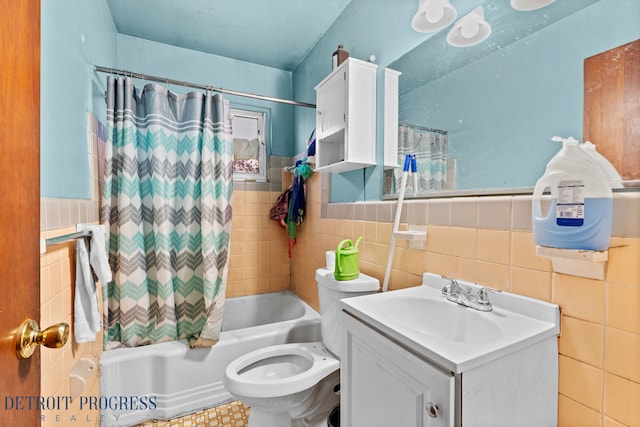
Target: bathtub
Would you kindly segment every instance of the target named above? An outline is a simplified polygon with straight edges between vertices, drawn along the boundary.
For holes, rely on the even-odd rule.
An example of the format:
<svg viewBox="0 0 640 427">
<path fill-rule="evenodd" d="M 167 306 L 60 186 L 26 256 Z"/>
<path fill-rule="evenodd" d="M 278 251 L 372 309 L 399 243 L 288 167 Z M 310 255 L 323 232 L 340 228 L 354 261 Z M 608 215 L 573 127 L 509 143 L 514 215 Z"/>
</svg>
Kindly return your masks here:
<svg viewBox="0 0 640 427">
<path fill-rule="evenodd" d="M 177 341 L 133 348 L 125 348 L 105 351 L 100 358 L 100 397 L 93 402 L 101 409 L 101 426 L 128 426 L 152 419 L 173 418 L 224 403 L 234 399 L 224 388 L 222 383 L 226 366 L 238 356 L 263 347 L 284 343 L 320 341 L 320 318 L 317 312 L 290 291 L 226 299 L 221 338 L 217 344 L 210 348 L 190 349 L 186 340 Z"/>
</svg>

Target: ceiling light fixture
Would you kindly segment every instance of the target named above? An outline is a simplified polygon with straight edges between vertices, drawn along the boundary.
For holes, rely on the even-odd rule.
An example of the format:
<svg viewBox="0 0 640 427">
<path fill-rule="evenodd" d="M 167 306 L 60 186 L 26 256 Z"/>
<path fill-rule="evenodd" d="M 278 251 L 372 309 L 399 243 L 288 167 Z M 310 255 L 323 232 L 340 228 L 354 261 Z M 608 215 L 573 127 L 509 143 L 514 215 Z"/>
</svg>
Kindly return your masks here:
<svg viewBox="0 0 640 427">
<path fill-rule="evenodd" d="M 511 0 L 510 3 L 512 8 L 519 11 L 532 11 L 546 6 L 554 2 L 556 0 Z"/>
<path fill-rule="evenodd" d="M 447 38 L 447 42 L 454 47 L 466 47 L 475 45 L 480 43 L 487 39 L 491 32 L 491 27 L 484 19 L 484 13 L 481 5 L 463 17 L 457 22 L 449 32 Z"/>
<path fill-rule="evenodd" d="M 412 27 L 415 31 L 425 33 L 436 32 L 450 25 L 454 21 L 457 16 L 457 11 L 451 4 L 449 0 L 420 0 L 418 10 L 412 21 Z"/>
</svg>

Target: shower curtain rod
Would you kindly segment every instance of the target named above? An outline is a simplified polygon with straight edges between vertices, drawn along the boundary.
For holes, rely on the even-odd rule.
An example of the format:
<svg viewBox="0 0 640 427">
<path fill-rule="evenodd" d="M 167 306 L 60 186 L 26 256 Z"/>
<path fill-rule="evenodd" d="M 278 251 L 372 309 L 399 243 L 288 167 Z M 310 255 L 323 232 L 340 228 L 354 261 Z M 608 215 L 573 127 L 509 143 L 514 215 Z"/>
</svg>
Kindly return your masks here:
<svg viewBox="0 0 640 427">
<path fill-rule="evenodd" d="M 447 135 L 448 131 L 432 128 L 415 125 L 407 123 L 399 123 L 399 126 L 403 126 L 426 131 L 434 133 L 438 133 L 443 135 Z"/>
<path fill-rule="evenodd" d="M 99 66 L 94 66 L 95 70 L 99 72 L 118 75 L 140 79 L 181 86 L 213 91 L 225 94 L 233 95 L 274 102 L 311 108 L 316 108 L 315 104 L 278 98 L 255 94 L 231 90 L 213 86 L 194 83 L 149 75 L 111 68 Z"/>
</svg>

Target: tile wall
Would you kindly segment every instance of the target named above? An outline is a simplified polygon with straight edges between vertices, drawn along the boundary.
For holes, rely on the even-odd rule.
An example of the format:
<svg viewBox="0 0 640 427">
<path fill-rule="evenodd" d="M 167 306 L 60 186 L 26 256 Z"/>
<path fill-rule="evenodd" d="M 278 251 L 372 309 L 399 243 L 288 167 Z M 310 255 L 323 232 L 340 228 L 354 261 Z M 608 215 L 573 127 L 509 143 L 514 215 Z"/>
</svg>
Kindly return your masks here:
<svg viewBox="0 0 640 427">
<path fill-rule="evenodd" d="M 609 253 L 605 280 L 595 280 L 553 273 L 549 259 L 536 256 L 531 227 L 531 196 L 475 197 L 404 201 L 402 225 L 427 225 L 427 250 L 410 249 L 405 241 L 396 246 L 389 288 L 394 289 L 420 285 L 422 272 L 428 271 L 474 282 L 559 304 L 562 311 L 562 332 L 559 342 L 559 427 L 614 426 L 640 426 L 640 290 L 640 199 L 637 194 L 616 196 L 614 212 L 614 236 Z M 361 271 L 382 281 L 389 248 L 395 202 L 328 204 L 329 178 L 318 174 L 308 181 L 308 217 L 300 228 L 298 243 L 294 248 L 291 269 L 292 290 L 318 309 L 314 271 L 325 264 L 325 251 L 334 249 L 342 239 L 364 236 L 360 247 Z"/>
<path fill-rule="evenodd" d="M 291 179 L 290 174 L 285 175 L 282 171 L 289 159 L 270 157 L 271 168 L 270 176 L 277 178 L 265 183 L 247 182 L 234 182 L 233 216 L 231 240 L 231 248 L 226 297 L 233 297 L 289 290 L 290 286 L 290 259 L 288 255 L 288 237 L 285 229 L 269 217 L 269 211 L 280 194 L 284 175 L 285 182 Z"/>
</svg>

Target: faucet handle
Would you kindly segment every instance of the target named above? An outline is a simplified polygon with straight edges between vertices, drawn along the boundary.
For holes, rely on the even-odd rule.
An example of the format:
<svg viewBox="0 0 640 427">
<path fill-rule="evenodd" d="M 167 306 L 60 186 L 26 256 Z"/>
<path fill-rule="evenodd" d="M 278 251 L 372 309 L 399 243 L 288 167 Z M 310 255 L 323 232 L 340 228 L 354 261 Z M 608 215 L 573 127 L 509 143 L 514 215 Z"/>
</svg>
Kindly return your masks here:
<svg viewBox="0 0 640 427">
<path fill-rule="evenodd" d="M 449 282 L 443 286 L 441 290 L 443 295 L 450 295 L 454 293 L 458 293 L 460 291 L 460 287 L 457 281 L 456 280 L 443 275 L 440 276 L 444 279 L 449 280 Z"/>
<path fill-rule="evenodd" d="M 489 296 L 489 292 L 497 292 L 495 293 L 503 292 L 499 289 L 496 289 L 488 287 L 483 287 L 478 291 L 477 300 L 480 304 L 490 304 Z"/>
<path fill-rule="evenodd" d="M 477 297 L 477 302 L 480 304 L 486 304 L 484 305 L 490 304 L 489 296 L 488 293 L 489 289 L 482 287 L 479 291 Z"/>
<path fill-rule="evenodd" d="M 451 294 L 452 292 L 452 283 L 450 282 L 448 283 L 442 287 L 441 292 L 442 294 L 446 296 Z"/>
</svg>

